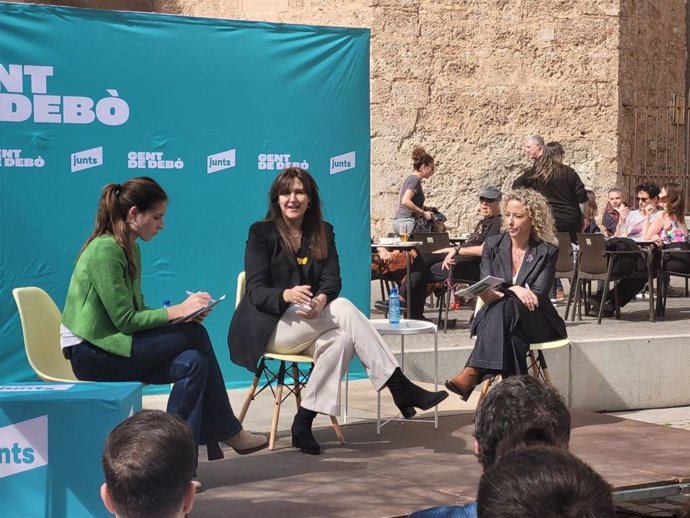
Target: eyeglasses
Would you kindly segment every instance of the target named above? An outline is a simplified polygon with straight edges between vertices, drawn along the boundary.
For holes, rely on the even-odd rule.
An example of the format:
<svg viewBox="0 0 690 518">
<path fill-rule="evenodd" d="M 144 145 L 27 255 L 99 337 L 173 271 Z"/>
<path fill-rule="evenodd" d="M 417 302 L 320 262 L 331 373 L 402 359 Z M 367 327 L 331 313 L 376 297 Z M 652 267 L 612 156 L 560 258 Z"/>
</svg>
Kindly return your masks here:
<svg viewBox="0 0 690 518">
<path fill-rule="evenodd" d="M 498 201 L 495 199 L 490 199 L 483 197 L 480 196 L 479 199 L 480 203 L 488 203 L 486 204 L 492 203 Z"/>
</svg>

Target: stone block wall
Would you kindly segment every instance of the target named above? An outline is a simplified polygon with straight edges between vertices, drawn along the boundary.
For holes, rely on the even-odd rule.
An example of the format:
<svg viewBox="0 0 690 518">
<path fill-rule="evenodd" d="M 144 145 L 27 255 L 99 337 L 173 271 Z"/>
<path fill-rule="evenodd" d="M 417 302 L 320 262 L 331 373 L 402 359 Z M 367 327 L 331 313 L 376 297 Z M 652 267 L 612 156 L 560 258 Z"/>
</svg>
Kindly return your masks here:
<svg viewBox="0 0 690 518">
<path fill-rule="evenodd" d="M 580 173 L 584 183 L 603 197 L 607 188 L 619 182 L 630 164 L 632 124 L 623 104 L 636 91 L 683 90 L 686 60 L 685 0 L 644 1 L 636 0 L 396 0 L 154 0 L 109 2 L 107 7 L 149 10 L 187 15 L 307 24 L 371 27 L 371 163 L 372 235 L 388 233 L 403 179 L 411 170 L 411 149 L 420 144 L 438 160 L 437 174 L 425 182 L 428 204 L 436 206 L 449 217 L 449 224 L 464 232 L 477 219 L 476 194 L 480 187 L 490 183 L 506 189 L 529 163 L 522 151 L 523 140 L 531 133 L 540 133 L 548 140 L 559 140 L 565 148 L 567 161 Z M 42 2 L 105 8 L 102 1 Z"/>
</svg>

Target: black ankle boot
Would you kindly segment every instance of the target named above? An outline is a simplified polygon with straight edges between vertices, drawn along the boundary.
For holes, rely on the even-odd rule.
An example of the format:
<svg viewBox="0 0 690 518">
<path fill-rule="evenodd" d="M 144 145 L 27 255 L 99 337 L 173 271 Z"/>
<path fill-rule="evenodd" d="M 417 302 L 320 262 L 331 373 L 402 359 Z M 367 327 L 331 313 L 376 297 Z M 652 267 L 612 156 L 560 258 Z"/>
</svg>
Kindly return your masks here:
<svg viewBox="0 0 690 518">
<path fill-rule="evenodd" d="M 394 402 L 399 409 L 404 418 L 409 419 L 413 417 L 416 413 L 415 407 L 425 410 L 437 405 L 448 396 L 448 392 L 444 391 L 432 392 L 426 390 L 412 383 L 402 372 L 400 368 L 396 368 L 394 372 L 388 380 L 387 385 L 393 397 Z"/>
<path fill-rule="evenodd" d="M 313 455 L 320 455 L 320 447 L 313 435 L 311 430 L 313 421 L 317 414 L 316 412 L 304 408 L 300 406 L 291 426 L 292 442 L 293 447 L 299 448 L 302 453 Z"/>
</svg>

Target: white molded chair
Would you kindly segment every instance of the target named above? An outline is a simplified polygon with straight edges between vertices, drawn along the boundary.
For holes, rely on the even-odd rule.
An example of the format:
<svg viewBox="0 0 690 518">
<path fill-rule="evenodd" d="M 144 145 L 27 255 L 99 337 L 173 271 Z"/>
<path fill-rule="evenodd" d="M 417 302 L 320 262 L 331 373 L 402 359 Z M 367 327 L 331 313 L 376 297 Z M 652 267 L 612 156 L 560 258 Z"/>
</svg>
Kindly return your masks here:
<svg viewBox="0 0 690 518">
<path fill-rule="evenodd" d="M 37 287 L 16 287 L 12 292 L 18 308 L 22 327 L 25 349 L 28 360 L 35 373 L 44 381 L 55 382 L 78 382 L 72 370 L 70 362 L 64 358 L 60 346 L 60 331 L 61 313 L 51 297 L 43 290 Z"/>
<path fill-rule="evenodd" d="M 240 423 L 244 420 L 250 404 L 259 393 L 268 388 L 274 393 L 275 401 L 269 443 L 269 449 L 274 450 L 281 404 L 289 395 L 294 394 L 298 409 L 301 403 L 301 391 L 308 381 L 314 362 L 313 357 L 307 353 L 294 355 L 271 353 L 264 353 L 258 366 L 257 371 L 239 415 Z M 238 274 L 237 282 L 236 303 L 237 307 L 245 293 L 246 280 L 244 270 Z M 335 416 L 330 416 L 333 428 L 340 443 L 344 445 L 345 441 L 342 430 Z M 293 380 L 293 386 L 285 385 L 285 378 L 289 363 Z M 270 365 L 271 360 L 279 361 L 278 371 L 273 371 Z M 262 376 L 266 377 L 264 385 L 257 391 L 257 387 Z M 307 370 L 300 369 L 299 363 L 309 365 Z M 283 397 L 283 392 L 286 387 L 288 393 Z"/>
</svg>

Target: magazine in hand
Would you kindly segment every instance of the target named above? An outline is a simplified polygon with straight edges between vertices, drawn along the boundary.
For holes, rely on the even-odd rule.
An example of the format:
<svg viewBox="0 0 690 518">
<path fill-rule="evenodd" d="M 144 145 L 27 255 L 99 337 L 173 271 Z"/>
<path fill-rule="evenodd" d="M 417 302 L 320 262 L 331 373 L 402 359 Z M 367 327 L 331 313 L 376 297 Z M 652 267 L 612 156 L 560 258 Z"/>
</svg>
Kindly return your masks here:
<svg viewBox="0 0 690 518">
<path fill-rule="evenodd" d="M 198 316 L 208 311 L 221 301 L 225 299 L 225 294 L 217 299 L 211 299 L 208 305 L 192 312 L 184 316 L 179 317 L 171 321 L 170 324 L 173 324 L 191 321 Z"/>
<path fill-rule="evenodd" d="M 500 285 L 504 282 L 501 278 L 490 276 L 488 276 L 483 279 L 472 285 L 460 290 L 459 290 L 454 293 L 458 296 L 466 298 L 471 298 L 488 289 L 494 288 Z"/>
</svg>

